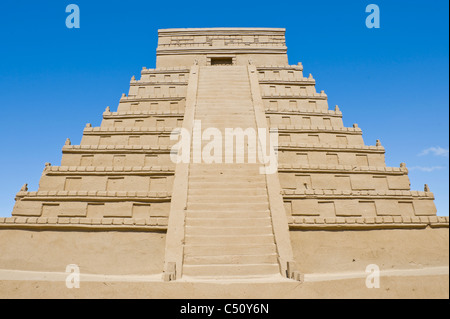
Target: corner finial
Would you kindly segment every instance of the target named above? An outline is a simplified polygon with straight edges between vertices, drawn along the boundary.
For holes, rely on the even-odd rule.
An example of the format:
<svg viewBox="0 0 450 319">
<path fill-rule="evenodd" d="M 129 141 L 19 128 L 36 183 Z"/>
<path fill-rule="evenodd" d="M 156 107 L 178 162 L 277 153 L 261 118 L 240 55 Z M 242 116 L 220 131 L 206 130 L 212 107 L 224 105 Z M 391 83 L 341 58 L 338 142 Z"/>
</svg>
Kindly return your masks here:
<svg viewBox="0 0 450 319">
<path fill-rule="evenodd" d="M 404 169 L 405 167 L 406 169 L 406 163 L 402 162 L 401 164 L 400 162 L 400 168 Z"/>
<path fill-rule="evenodd" d="M 340 110 L 339 106 L 337 105 L 335 105 L 335 112 L 339 112 Z"/>
<path fill-rule="evenodd" d="M 51 163 L 47 162 L 45 164 L 45 168 L 47 168 L 51 166 Z"/>
<path fill-rule="evenodd" d="M 354 123 L 353 126 L 353 128 L 358 128 L 358 124 L 356 123 Z"/>
<path fill-rule="evenodd" d="M 28 184 L 26 183 L 21 187 L 20 191 L 23 192 L 29 191 L 28 190 Z"/>
<path fill-rule="evenodd" d="M 376 141 L 376 146 L 382 146 L 380 141 L 378 138 Z"/>
<path fill-rule="evenodd" d="M 110 106 L 107 106 L 105 110 L 105 112 L 110 112 Z"/>
<path fill-rule="evenodd" d="M 65 145 L 71 145 L 71 142 L 69 138 L 67 138 L 65 142 Z"/>
<path fill-rule="evenodd" d="M 430 188 L 429 188 L 428 184 L 424 184 L 424 192 L 430 192 Z"/>
<path fill-rule="evenodd" d="M 85 125 L 86 128 L 91 128 L 92 127 L 91 123 L 86 123 L 86 127 Z"/>
<path fill-rule="evenodd" d="M 313 77 L 311 73 L 310 73 L 308 78 L 311 79 L 313 79 Z"/>
<path fill-rule="evenodd" d="M 135 81 L 136 80 L 134 74 L 131 78 L 131 81 Z"/>
</svg>

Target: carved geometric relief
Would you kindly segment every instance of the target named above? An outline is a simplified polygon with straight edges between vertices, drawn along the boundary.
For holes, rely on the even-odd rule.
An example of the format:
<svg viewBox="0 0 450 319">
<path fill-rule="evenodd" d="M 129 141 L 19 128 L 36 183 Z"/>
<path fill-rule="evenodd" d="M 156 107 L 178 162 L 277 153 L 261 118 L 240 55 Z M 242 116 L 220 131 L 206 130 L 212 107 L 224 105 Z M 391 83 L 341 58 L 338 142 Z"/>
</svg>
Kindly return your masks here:
<svg viewBox="0 0 450 319">
<path fill-rule="evenodd" d="M 386 215 L 401 215 L 401 213 L 398 206 L 398 201 L 388 200 L 377 200 L 376 203 L 377 215 L 381 216 Z"/>
<path fill-rule="evenodd" d="M 315 199 L 303 199 L 301 200 L 293 200 L 292 203 L 292 215 L 310 215 L 312 216 L 316 215 L 316 216 L 320 214 L 318 201 Z"/>
<path fill-rule="evenodd" d="M 357 200 L 347 199 L 345 200 L 336 200 L 335 202 L 336 212 L 336 216 L 347 216 L 345 217 L 352 216 L 361 216 L 361 212 L 359 203 Z"/>
<path fill-rule="evenodd" d="M 375 217 L 377 214 L 377 210 L 374 201 L 359 201 L 359 209 L 361 213 L 362 216 L 367 217 Z"/>
</svg>

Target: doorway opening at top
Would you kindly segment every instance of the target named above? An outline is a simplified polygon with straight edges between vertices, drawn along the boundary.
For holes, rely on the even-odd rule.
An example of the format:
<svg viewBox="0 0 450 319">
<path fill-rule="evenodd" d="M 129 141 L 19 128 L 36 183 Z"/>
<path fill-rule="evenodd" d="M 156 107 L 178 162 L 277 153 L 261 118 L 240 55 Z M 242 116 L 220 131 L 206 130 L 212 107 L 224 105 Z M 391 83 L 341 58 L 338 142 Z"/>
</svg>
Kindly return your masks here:
<svg viewBox="0 0 450 319">
<path fill-rule="evenodd" d="M 233 65 L 233 58 L 231 57 L 211 57 L 211 65 Z"/>
</svg>

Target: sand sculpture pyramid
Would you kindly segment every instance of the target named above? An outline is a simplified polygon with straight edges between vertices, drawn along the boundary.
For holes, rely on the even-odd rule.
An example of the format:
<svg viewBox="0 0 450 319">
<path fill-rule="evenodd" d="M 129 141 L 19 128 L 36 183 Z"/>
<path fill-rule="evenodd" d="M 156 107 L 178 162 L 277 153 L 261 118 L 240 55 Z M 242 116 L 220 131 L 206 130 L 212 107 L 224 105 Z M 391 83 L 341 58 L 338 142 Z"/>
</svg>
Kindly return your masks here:
<svg viewBox="0 0 450 319">
<path fill-rule="evenodd" d="M 132 77 L 128 95 L 123 94 L 116 112 L 107 107 L 100 128 L 86 124 L 80 145 L 72 145 L 68 139 L 62 149 L 61 166 L 46 165 L 37 191 L 28 191 L 26 185 L 17 194 L 12 217 L 1 221 L 28 227 L 84 228 L 90 230 L 130 229 L 167 232 L 164 271 L 166 280 L 194 277 L 281 276 L 298 279 L 293 261 L 289 230 L 305 228 L 343 229 L 405 227 L 421 224 L 449 223 L 436 215 L 433 195 L 426 186 L 424 191 L 411 191 L 407 168 L 403 163 L 398 167 L 386 167 L 383 147 L 378 140 L 375 145 L 365 145 L 359 126 L 344 127 L 339 107 L 330 110 L 325 92 L 316 93 L 314 77 L 304 76 L 302 64 L 288 65 L 284 29 L 260 28 L 216 28 L 212 29 L 159 29 L 156 69 L 143 68 L 140 79 Z M 202 128 L 214 127 L 221 131 L 227 128 L 278 129 L 278 174 L 259 174 L 260 163 L 207 163 L 195 161 L 193 154 L 189 163 L 174 163 L 170 156 L 175 140 L 170 139 L 171 132 L 178 127 L 193 133 L 195 121 L 201 121 Z"/>
</svg>

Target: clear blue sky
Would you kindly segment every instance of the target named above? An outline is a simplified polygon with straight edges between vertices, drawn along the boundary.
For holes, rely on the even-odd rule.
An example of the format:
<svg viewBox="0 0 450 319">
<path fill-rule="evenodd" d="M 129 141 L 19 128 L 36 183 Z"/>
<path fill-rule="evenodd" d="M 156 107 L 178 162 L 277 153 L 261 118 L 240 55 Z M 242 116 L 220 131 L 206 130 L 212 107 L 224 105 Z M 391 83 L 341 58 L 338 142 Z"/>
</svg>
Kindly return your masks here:
<svg viewBox="0 0 450 319">
<path fill-rule="evenodd" d="M 142 66 L 154 67 L 157 41 L 157 29 L 177 27 L 285 27 L 290 64 L 302 61 L 306 75 L 312 73 L 316 80 L 318 91 L 323 90 L 328 94 L 330 109 L 337 103 L 343 112 L 346 127 L 358 122 L 363 131 L 366 144 L 374 145 L 378 138 L 386 148 L 387 166 L 399 166 L 399 162 L 407 162 L 413 190 L 422 190 L 426 182 L 435 194 L 439 215 L 448 215 L 449 167 L 448 147 L 449 117 L 449 21 L 447 0 L 419 1 L 403 0 L 335 1 L 147 1 L 92 1 L 82 0 L 60 1 L 21 1 L 3 0 L 0 13 L 0 84 L 2 119 L 0 137 L 2 152 L 0 159 L 0 216 L 10 216 L 15 194 L 25 182 L 31 190 L 36 190 L 45 162 L 60 165 L 62 145 L 68 136 L 74 145 L 80 142 L 84 125 L 89 122 L 96 126 L 100 125 L 102 113 L 108 104 L 115 111 L 122 92 L 128 92 L 130 76 L 139 74 Z M 378 4 L 381 12 L 381 29 L 368 29 L 365 25 L 365 6 L 371 3 Z M 67 29 L 65 7 L 71 3 L 79 5 L 81 13 L 81 29 Z"/>
</svg>

